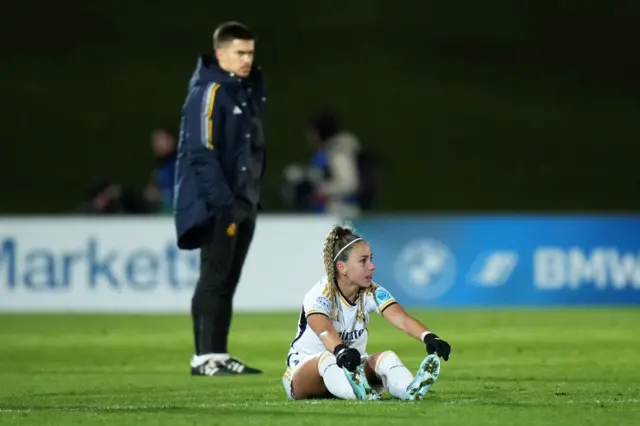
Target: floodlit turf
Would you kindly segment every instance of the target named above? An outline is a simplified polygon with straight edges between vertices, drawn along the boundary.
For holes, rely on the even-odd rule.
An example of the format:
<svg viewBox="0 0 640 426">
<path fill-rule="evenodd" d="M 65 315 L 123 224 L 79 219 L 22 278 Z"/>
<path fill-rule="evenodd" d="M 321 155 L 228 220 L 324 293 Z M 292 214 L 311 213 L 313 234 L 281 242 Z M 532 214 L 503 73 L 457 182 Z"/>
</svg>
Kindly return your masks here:
<svg viewBox="0 0 640 426">
<path fill-rule="evenodd" d="M 640 310 L 578 310 L 502 311 L 455 311 L 413 312 L 452 344 L 452 359 L 442 365 L 440 378 L 424 402 L 410 403 L 387 399 L 379 402 L 316 401 L 300 402 L 286 400 L 281 381 L 288 344 L 294 336 L 298 314 L 238 314 L 234 320 L 230 351 L 250 364 L 263 368 L 267 374 L 256 377 L 191 378 L 187 368 L 192 349 L 189 317 L 181 316 L 0 315 L 0 425 L 24 424 L 29 425 L 61 424 L 86 425 L 286 425 L 463 425 L 640 425 Z M 393 348 L 413 371 L 424 356 L 424 348 L 376 317 L 371 325 L 370 353 Z"/>
</svg>

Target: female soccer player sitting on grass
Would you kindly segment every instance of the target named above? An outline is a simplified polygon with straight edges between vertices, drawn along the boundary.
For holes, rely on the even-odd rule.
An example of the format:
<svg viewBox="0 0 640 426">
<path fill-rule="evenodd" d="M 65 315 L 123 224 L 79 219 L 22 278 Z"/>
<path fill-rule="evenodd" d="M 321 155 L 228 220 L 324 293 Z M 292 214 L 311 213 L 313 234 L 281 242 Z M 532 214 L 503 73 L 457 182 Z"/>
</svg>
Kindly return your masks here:
<svg viewBox="0 0 640 426">
<path fill-rule="evenodd" d="M 377 400 L 383 388 L 396 398 L 410 400 L 422 400 L 438 377 L 440 368 L 439 356 L 448 361 L 451 347 L 405 311 L 394 299 L 387 290 L 372 281 L 374 267 L 370 246 L 349 228 L 337 226 L 330 231 L 325 241 L 323 255 L 327 274 L 305 295 L 297 333 L 287 357 L 287 369 L 282 380 L 290 399 L 305 399 L 329 397 L 344 399 Z M 366 352 L 369 316 L 373 312 L 379 313 L 392 324 L 412 337 L 425 343 L 427 354 L 414 377 L 393 351 L 386 351 L 369 356 Z"/>
</svg>

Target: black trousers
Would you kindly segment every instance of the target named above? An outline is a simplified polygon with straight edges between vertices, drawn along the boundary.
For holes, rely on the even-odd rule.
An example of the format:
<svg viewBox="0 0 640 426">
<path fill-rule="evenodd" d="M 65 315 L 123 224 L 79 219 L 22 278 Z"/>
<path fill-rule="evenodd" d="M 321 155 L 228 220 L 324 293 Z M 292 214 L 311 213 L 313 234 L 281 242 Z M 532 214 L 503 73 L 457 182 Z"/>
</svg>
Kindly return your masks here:
<svg viewBox="0 0 640 426">
<path fill-rule="evenodd" d="M 232 223 L 230 219 L 221 218 L 214 218 L 211 229 L 212 235 L 212 240 L 200 249 L 200 276 L 192 300 L 192 313 L 195 349 L 197 355 L 212 353 L 228 353 L 227 344 L 229 331 L 231 323 L 233 298 L 254 233 L 256 219 L 255 215 L 245 215 Z"/>
</svg>

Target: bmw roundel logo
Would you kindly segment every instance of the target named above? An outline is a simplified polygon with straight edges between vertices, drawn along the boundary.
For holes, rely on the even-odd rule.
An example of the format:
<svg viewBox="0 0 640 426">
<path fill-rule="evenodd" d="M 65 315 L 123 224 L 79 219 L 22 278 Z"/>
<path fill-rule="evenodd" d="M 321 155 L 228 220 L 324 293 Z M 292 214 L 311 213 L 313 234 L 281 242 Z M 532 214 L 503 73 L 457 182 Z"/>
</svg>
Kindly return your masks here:
<svg viewBox="0 0 640 426">
<path fill-rule="evenodd" d="M 456 275 L 456 264 L 455 259 L 449 248 L 438 240 L 426 238 L 412 241 L 405 246 L 399 253 L 396 259 L 394 267 L 397 286 L 414 298 L 424 301 L 436 299 L 442 295 L 454 284 Z"/>
</svg>

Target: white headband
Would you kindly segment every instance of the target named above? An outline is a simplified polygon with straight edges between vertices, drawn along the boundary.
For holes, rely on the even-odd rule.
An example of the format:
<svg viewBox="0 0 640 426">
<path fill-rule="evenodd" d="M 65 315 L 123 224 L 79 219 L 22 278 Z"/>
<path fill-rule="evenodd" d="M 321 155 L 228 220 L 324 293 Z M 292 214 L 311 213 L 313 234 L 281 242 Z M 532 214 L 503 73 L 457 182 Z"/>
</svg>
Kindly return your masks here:
<svg viewBox="0 0 640 426">
<path fill-rule="evenodd" d="M 362 238 L 356 238 L 344 246 L 335 256 L 333 260 L 335 262 L 341 253 L 347 248 L 354 243 L 358 241 L 362 240 Z"/>
</svg>

